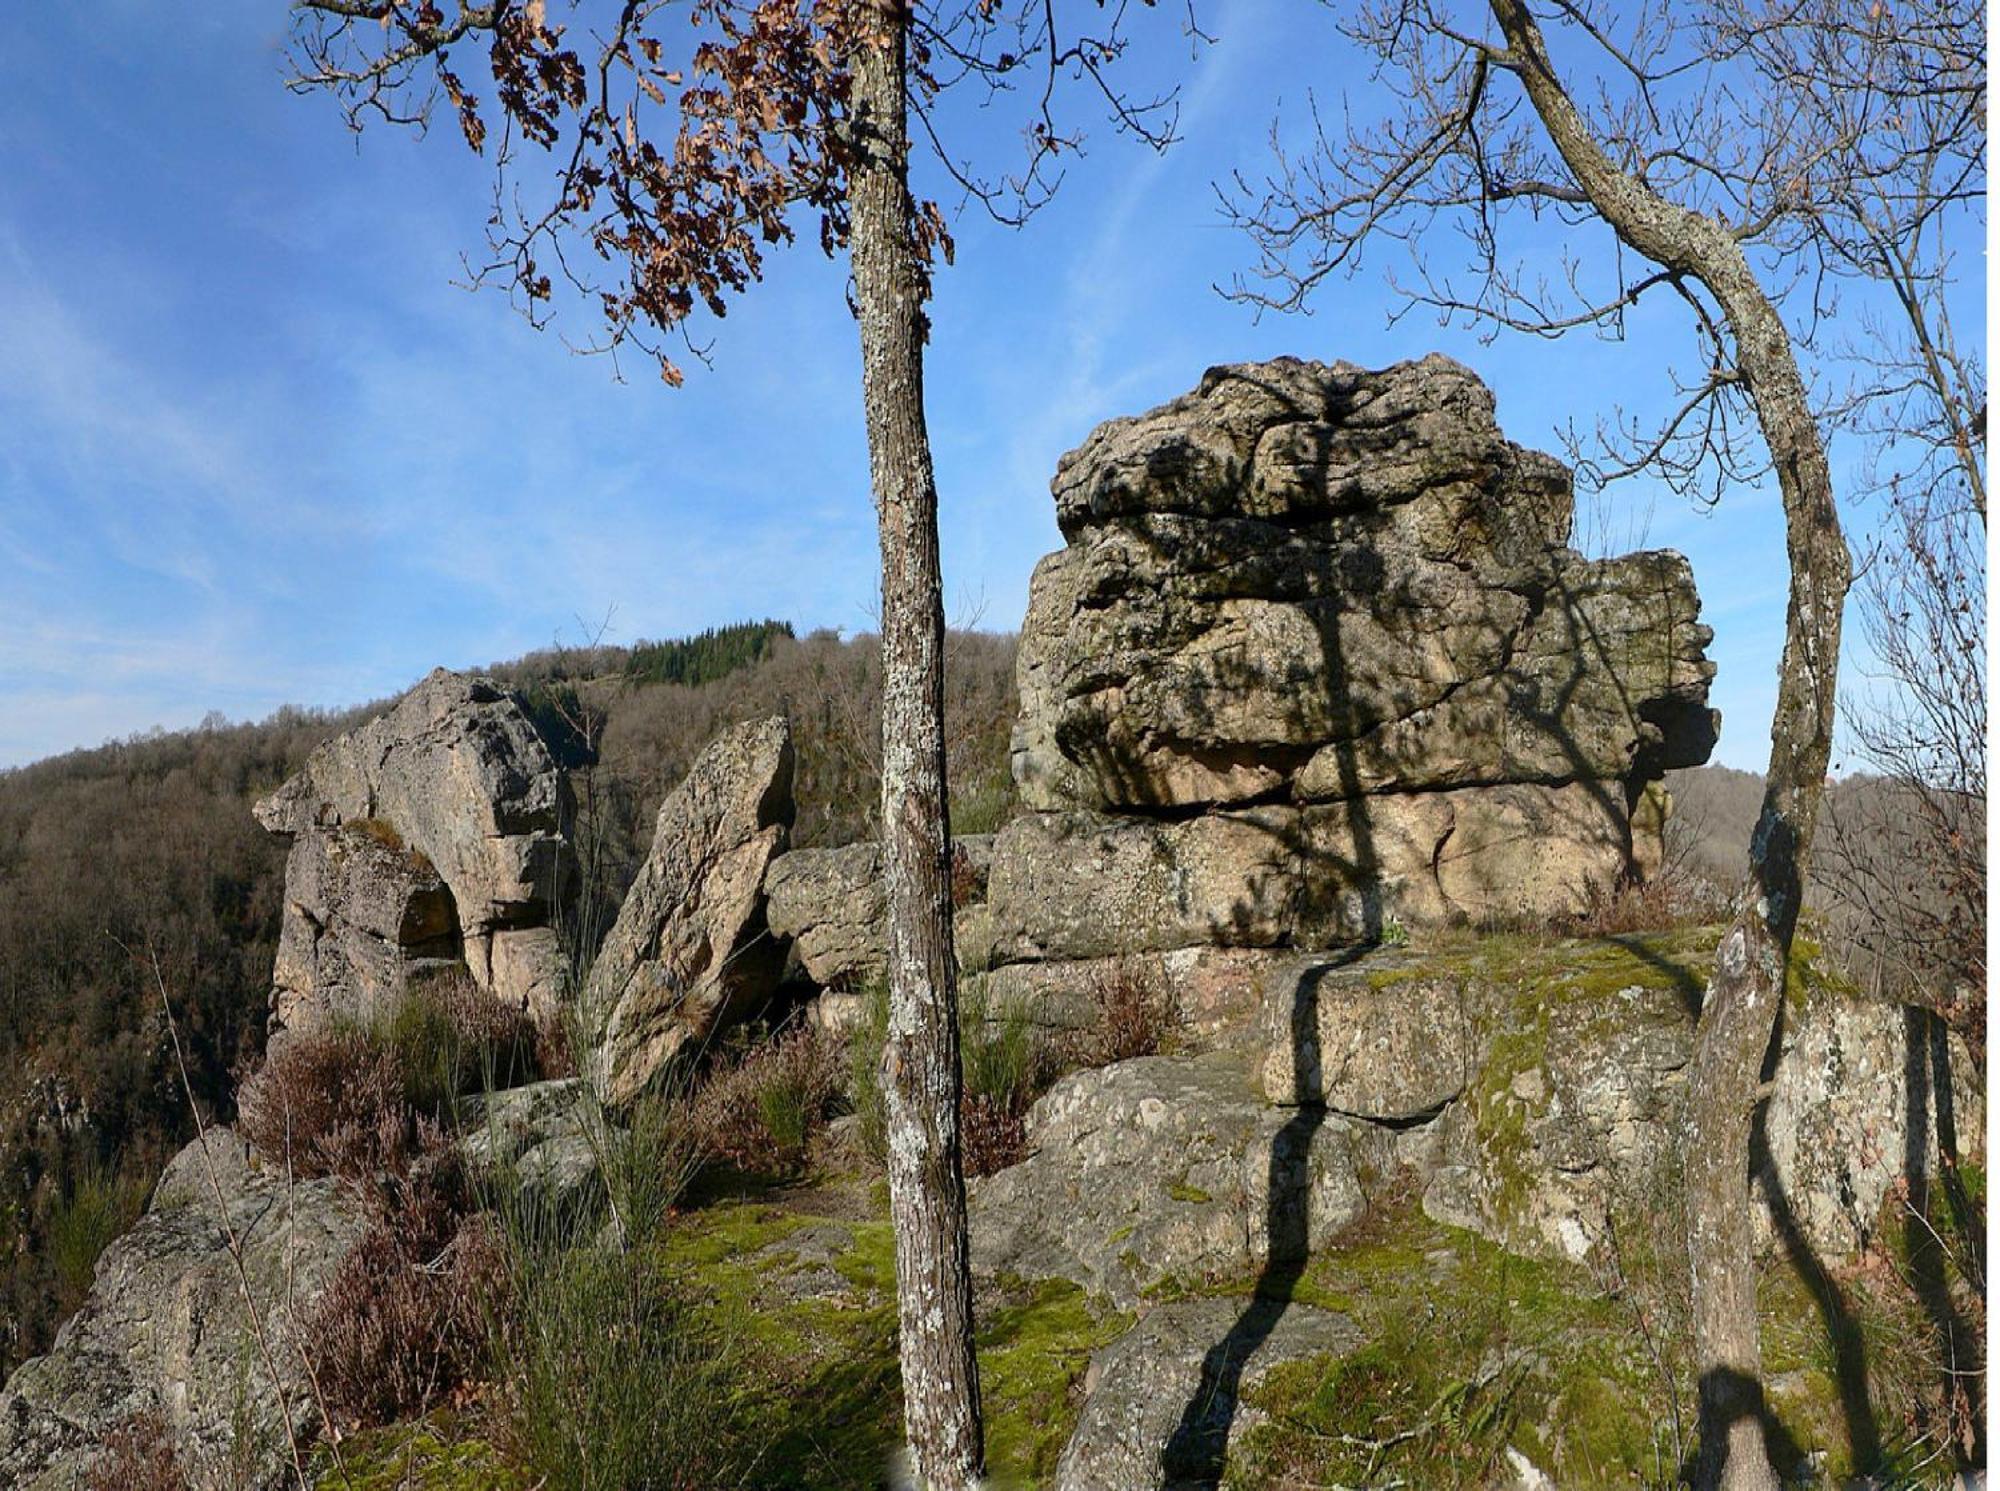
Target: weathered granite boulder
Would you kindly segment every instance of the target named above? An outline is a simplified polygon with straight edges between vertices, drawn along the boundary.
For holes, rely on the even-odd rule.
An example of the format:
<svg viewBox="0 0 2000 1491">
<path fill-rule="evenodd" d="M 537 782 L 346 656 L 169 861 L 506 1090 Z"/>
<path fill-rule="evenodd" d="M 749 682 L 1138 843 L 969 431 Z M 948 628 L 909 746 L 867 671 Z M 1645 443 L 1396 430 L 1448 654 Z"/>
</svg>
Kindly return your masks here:
<svg viewBox="0 0 2000 1491">
<path fill-rule="evenodd" d="M 1262 1075 L 1265 1094 L 1274 1102 L 1322 1106 L 1347 1115 L 1382 1122 L 1408 1122 L 1435 1115 L 1464 1092 L 1472 1074 L 1476 1034 L 1471 1020 L 1475 1012 L 1463 979 L 1424 973 L 1420 959 L 1367 959 L 1367 967 L 1303 957 L 1267 976 L 1263 1024 L 1267 1047 Z M 1409 977 L 1390 977 L 1388 968 L 1412 967 Z"/>
<path fill-rule="evenodd" d="M 1216 1485 L 1231 1448 L 1266 1421 L 1264 1414 L 1240 1400 L 1280 1364 L 1305 1358 L 1344 1356 L 1365 1344 L 1363 1334 L 1343 1315 L 1305 1305 L 1269 1301 L 1245 1305 L 1233 1299 L 1185 1299 L 1149 1310 L 1134 1328 L 1094 1355 L 1086 1379 L 1086 1397 L 1075 1429 L 1057 1466 L 1056 1491 L 1177 1491 Z"/>
<path fill-rule="evenodd" d="M 285 1424 L 307 1441 L 318 1423 L 300 1348 L 299 1326 L 365 1227 L 359 1205 L 332 1180 L 303 1181 L 287 1188 L 283 1173 L 257 1168 L 246 1147 L 226 1129 L 217 1129 L 170 1161 L 146 1215 L 102 1254 L 88 1300 L 62 1329 L 48 1354 L 21 1365 L 0 1393 L 0 1483 L 26 1491 L 76 1491 L 109 1434 L 139 1414 L 158 1414 L 166 1424 L 184 1467 L 249 1470 L 249 1488 L 284 1486 L 291 1476 Z M 240 1280 L 226 1244 L 232 1232 L 241 1248 L 245 1276 Z M 270 1352 L 260 1349 L 251 1303 Z"/>
<path fill-rule="evenodd" d="M 865 842 L 830 848 L 794 849 L 774 861 L 768 877 L 768 921 L 773 934 L 791 941 L 794 954 L 808 978 L 823 988 L 853 991 L 881 973 L 885 964 L 887 907 L 879 843 Z M 992 858 L 992 835 L 953 838 L 953 867 L 956 945 L 961 968 L 984 968 L 991 949 L 990 921 L 983 913 Z"/>
<path fill-rule="evenodd" d="M 293 839 L 273 1003 L 274 1029 L 291 1032 L 339 1016 L 364 1018 L 402 996 L 410 971 L 462 957 L 476 981 L 499 998 L 546 1019 L 561 999 L 564 960 L 551 922 L 572 877 L 571 800 L 565 779 L 517 701 L 491 681 L 438 669 L 379 718 L 319 747 L 299 773 L 254 808 L 260 824 Z"/>
<path fill-rule="evenodd" d="M 1082 959 L 1196 946 L 1328 948 L 1378 940 L 1389 927 L 1577 912 L 1633 864 L 1633 843 L 1624 797 L 1592 782 L 1560 786 L 1532 784 L 1377 796 L 1301 807 L 1275 803 L 1174 818 L 1071 810 L 1021 815 L 997 837 L 989 901 L 998 962 Z"/>
<path fill-rule="evenodd" d="M 1294 361 L 1211 369 L 1194 392 L 1138 418 L 1109 421 L 1059 464 L 1053 490 L 1068 546 L 1038 570 L 1023 632 L 1017 774 L 1030 807 L 1182 806 L 1243 801 L 1291 784 L 1307 761 L 1329 750 L 1298 795 L 1335 798 L 1388 788 L 1519 781 L 1618 780 L 1705 757 L 1712 740 L 1704 630 L 1684 560 L 1661 552 L 1594 564 L 1563 548 L 1573 510 L 1568 472 L 1551 458 L 1511 444 L 1497 430 L 1492 394 L 1466 368 L 1435 355 L 1378 372 Z"/>
<path fill-rule="evenodd" d="M 515 1190 L 515 1203 L 531 1219 L 568 1220 L 586 1213 L 603 1199 L 602 1175 L 606 1147 L 612 1141 L 597 1117 L 596 1106 L 582 1078 L 547 1080 L 467 1098 L 461 1110 L 459 1147 L 473 1173 L 500 1177 Z"/>
<path fill-rule="evenodd" d="M 824 988 L 852 989 L 883 968 L 886 908 L 879 843 L 865 842 L 833 848 L 807 848 L 788 851 L 771 864 L 767 887 L 769 928 L 775 935 L 791 940 L 795 955 L 810 978 Z"/>
<path fill-rule="evenodd" d="M 697 1053 L 720 1028 L 759 1007 L 775 988 L 784 968 L 785 946 L 766 926 L 766 874 L 785 847 L 793 815 L 793 753 L 787 720 L 775 718 L 734 727 L 712 742 L 659 810 L 652 847 L 594 964 L 584 990 L 584 1015 L 596 1035 L 587 1057 L 588 1072 L 605 1102 L 623 1107 L 663 1076 L 683 1056 Z"/>
<path fill-rule="evenodd" d="M 1070 1278 L 1128 1309 L 1153 1285 L 1249 1275 L 1271 1262 L 1296 1262 L 1354 1220 L 1364 1209 L 1350 1122 L 1325 1112 L 1277 1109 L 1252 1089 L 1245 1063 L 1230 1052 L 1195 1058 L 1146 1057 L 1066 1077 L 1028 1113 L 1029 1160 L 973 1184 L 971 1233 L 974 1269 L 982 1274 Z"/>
<path fill-rule="evenodd" d="M 1705 702 L 1712 670 L 1687 562 L 1665 551 L 1591 562 L 1564 547 L 1573 507 L 1567 470 L 1499 434 L 1492 395 L 1466 368 L 1437 356 L 1376 372 L 1290 360 L 1212 369 L 1194 392 L 1138 418 L 1109 421 L 1060 463 L 1053 488 L 1067 547 L 1038 566 L 1020 644 L 1013 771 L 1029 813 L 997 840 L 991 897 L 998 960 L 1076 959 L 1197 945 L 1330 947 L 1375 939 L 1387 924 L 1539 916 L 1577 909 L 1589 895 L 1656 863 L 1665 799 L 1651 786 L 1668 767 L 1707 759 L 1717 725 Z"/>
<path fill-rule="evenodd" d="M 306 832 L 296 839 L 287 864 L 286 906 L 274 968 L 273 1029 L 296 1032 L 335 1017 L 365 1023 L 397 1007 L 415 974 L 459 963 L 462 946 L 453 897 L 427 857 L 402 845 L 386 825 L 362 823 Z"/>
<path fill-rule="evenodd" d="M 1455 956 L 1386 952 L 1344 961 L 1304 958 L 1274 969 L 1265 986 L 1260 1077 L 1270 1100 L 1331 1111 L 1390 1131 L 1394 1163 L 1420 1175 L 1425 1211 L 1521 1253 L 1584 1260 L 1617 1228 L 1674 1212 L 1685 1084 L 1712 933 L 1568 941 L 1528 952 L 1496 940 Z M 1851 989 L 1802 961 L 1788 1013 L 1755 1167 L 1768 1204 L 1761 1213 L 1766 1238 L 1783 1233 L 1824 1259 L 1853 1257 L 1874 1237 L 1898 1182 L 1935 1174 L 1940 1134 L 1980 1151 L 1984 1108 L 1970 1056 L 1925 1015 Z"/>
</svg>

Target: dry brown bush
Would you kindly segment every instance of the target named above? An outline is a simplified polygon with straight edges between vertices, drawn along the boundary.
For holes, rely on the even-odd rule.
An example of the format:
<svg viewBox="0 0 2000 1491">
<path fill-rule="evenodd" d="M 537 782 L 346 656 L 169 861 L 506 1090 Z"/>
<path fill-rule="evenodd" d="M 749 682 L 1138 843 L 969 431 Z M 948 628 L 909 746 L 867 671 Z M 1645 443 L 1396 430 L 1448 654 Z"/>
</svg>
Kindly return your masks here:
<svg viewBox="0 0 2000 1491">
<path fill-rule="evenodd" d="M 1021 1162 L 1027 1155 L 1025 1108 L 988 1094 L 965 1094 L 960 1105 L 960 1124 L 963 1166 L 969 1179 L 987 1176 Z"/>
<path fill-rule="evenodd" d="M 491 1054 L 495 1042 L 519 1043 L 524 1025 L 483 991 L 446 980 L 415 995 L 382 1034 L 343 1028 L 295 1036 L 241 1089 L 238 1124 L 247 1139 L 298 1176 L 333 1175 L 359 1195 L 368 1213 L 368 1227 L 307 1314 L 303 1329 L 323 1410 L 342 1424 L 365 1427 L 426 1409 L 476 1368 L 486 1339 L 488 1315 L 504 1275 L 499 1247 L 473 1213 L 476 1200 L 456 1145 L 434 1113 L 462 1086 L 469 1051 Z"/>
<path fill-rule="evenodd" d="M 165 1418 L 156 1411 L 146 1411 L 125 1421 L 108 1435 L 98 1456 L 92 1462 L 85 1483 L 85 1491 L 191 1491 L 190 1481 L 180 1463 Z"/>
<path fill-rule="evenodd" d="M 780 1173 L 795 1166 L 803 1156 L 813 1133 L 832 1112 L 841 1095 L 847 1074 L 847 1056 L 842 1043 L 813 1026 L 799 1026 L 712 1072 L 695 1093 L 689 1105 L 689 1124 L 698 1150 L 708 1161 L 720 1161 L 750 1173 Z"/>
<path fill-rule="evenodd" d="M 1581 911 L 1556 919 L 1551 928 L 1557 935 L 1584 937 L 1613 936 L 1714 924 L 1727 918 L 1730 899 L 1715 883 L 1695 874 L 1663 874 L 1645 882 L 1628 882 L 1608 892 L 1593 883 L 1586 888 L 1586 904 Z"/>
<path fill-rule="evenodd" d="M 301 1178 L 330 1175 L 367 1185 L 378 1171 L 406 1168 L 415 1142 L 414 1121 L 405 1101 L 405 1075 L 396 1054 L 363 1031 L 340 1029 L 299 1034 L 283 1044 L 261 1069 L 243 1083 L 238 1096 L 238 1132 L 254 1147 Z"/>
<path fill-rule="evenodd" d="M 483 1218 L 467 1215 L 471 1197 L 455 1151 L 446 1140 L 435 1139 L 406 1175 L 384 1187 L 367 1231 L 342 1263 L 304 1323 L 316 1381 L 327 1411 L 348 1428 L 379 1424 L 422 1412 L 476 1370 L 484 1352 L 490 1318 L 507 1284 L 502 1247 Z"/>
<path fill-rule="evenodd" d="M 1058 1045 L 1058 1064 L 1069 1071 L 1100 1067 L 1126 1060 L 1170 1052 L 1179 1024 L 1179 1012 L 1173 996 L 1137 965 L 1122 959 L 1112 967 L 1094 972 L 1089 989 L 1094 1007 L 1092 1022 L 1068 1033 Z"/>
</svg>

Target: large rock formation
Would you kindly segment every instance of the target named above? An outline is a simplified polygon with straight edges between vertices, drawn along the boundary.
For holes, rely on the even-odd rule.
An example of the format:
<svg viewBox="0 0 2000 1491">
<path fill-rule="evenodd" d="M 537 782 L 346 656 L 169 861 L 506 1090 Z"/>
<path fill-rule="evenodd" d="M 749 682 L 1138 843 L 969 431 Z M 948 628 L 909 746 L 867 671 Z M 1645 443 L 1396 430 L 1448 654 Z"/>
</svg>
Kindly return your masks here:
<svg viewBox="0 0 2000 1491">
<path fill-rule="evenodd" d="M 1568 471 L 1499 434 L 1491 393 L 1465 368 L 1436 356 L 1377 372 L 1293 361 L 1212 369 L 1194 392 L 1138 418 L 1109 421 L 1060 463 L 1053 488 L 1067 546 L 1037 567 L 1021 641 L 1014 773 L 1030 813 L 1007 827 L 996 847 L 992 900 L 999 960 L 1066 959 L 1198 945 L 1328 947 L 1373 939 L 1386 926 L 1576 910 L 1591 891 L 1657 862 L 1664 770 L 1707 759 L 1717 724 L 1705 701 L 1712 670 L 1687 562 L 1665 551 L 1590 562 L 1564 547 L 1573 509 Z"/>
<path fill-rule="evenodd" d="M 111 1432 L 145 1414 L 162 1420 L 183 1465 L 198 1473 L 241 1472 L 227 1483 L 257 1490 L 291 1480 L 286 1425 L 305 1443 L 319 1421 L 297 1331 L 365 1226 L 358 1203 L 333 1180 L 302 1181 L 288 1187 L 283 1172 L 258 1168 L 246 1147 L 224 1128 L 184 1149 L 166 1168 L 148 1212 L 100 1258 L 90 1297 L 62 1329 L 48 1354 L 22 1365 L 0 1395 L 0 1484 L 26 1491 L 78 1491 Z M 241 1273 L 230 1251 L 231 1237 L 240 1251 Z"/>
<path fill-rule="evenodd" d="M 1028 1113 L 1029 1160 L 973 1186 L 973 1262 L 984 1275 L 1074 1279 L 1125 1307 L 1160 1289 L 1234 1277 L 1317 1252 L 1385 1192 L 1414 1196 L 1430 1218 L 1480 1234 L 1515 1254 L 1572 1262 L 1593 1261 L 1679 1212 L 1678 1153 L 1696 1010 L 1717 932 L 1710 930 L 1545 943 L 1471 938 L 1448 950 L 1286 955 L 1269 963 L 1255 1020 L 1226 1026 L 1192 1054 L 1136 1060 L 1064 1078 Z M 1983 1097 L 1970 1056 L 1931 1016 L 1859 993 L 1801 958 L 1754 1158 L 1764 1238 L 1828 1262 L 1857 1256 L 1876 1240 L 1900 1189 L 1935 1174 L 1940 1141 L 1976 1160 L 1982 1153 Z"/>
<path fill-rule="evenodd" d="M 490 681 L 438 669 L 382 716 L 316 749 L 303 770 L 254 808 L 260 824 L 293 839 L 273 1000 L 273 1033 L 304 1029 L 337 1017 L 366 1019 L 399 1001 L 414 970 L 463 959 L 476 981 L 506 1001 L 544 1018 L 553 1014 L 562 991 L 563 958 L 552 920 L 572 881 L 571 802 L 567 782 L 517 701 Z"/>
<path fill-rule="evenodd" d="M 711 743 L 659 810 L 652 847 L 598 956 L 584 989 L 584 1014 L 595 1034 L 589 1059 L 591 1077 L 607 1103 L 627 1105 L 686 1054 L 698 1054 L 722 1024 L 741 1017 L 772 992 L 784 967 L 785 944 L 771 935 L 766 922 L 765 882 L 774 859 L 784 851 L 793 817 L 793 756 L 788 722 L 776 717 L 733 728 Z"/>
<path fill-rule="evenodd" d="M 1298 1262 L 1358 1217 L 1364 1206 L 1351 1125 L 1341 1119 L 1280 1109 L 1253 1092 L 1237 1055 L 1225 1052 L 1192 1058 L 1148 1057 L 1069 1076 L 1036 1103 L 1028 1119 L 1034 1158 L 977 1183 L 972 1237 L 974 1265 L 983 1275 L 1073 1279 L 1125 1309 L 1161 1285 L 1241 1277 L 1273 1263 Z"/>
</svg>

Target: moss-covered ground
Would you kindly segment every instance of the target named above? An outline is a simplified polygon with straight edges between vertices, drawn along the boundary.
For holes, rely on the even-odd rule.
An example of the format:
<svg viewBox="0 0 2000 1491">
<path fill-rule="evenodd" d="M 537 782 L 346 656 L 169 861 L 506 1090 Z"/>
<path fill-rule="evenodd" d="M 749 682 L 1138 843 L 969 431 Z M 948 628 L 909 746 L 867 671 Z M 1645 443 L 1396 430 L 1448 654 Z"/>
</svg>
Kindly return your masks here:
<svg viewBox="0 0 2000 1491">
<path fill-rule="evenodd" d="M 852 1177 L 822 1177 L 796 1194 L 768 1193 L 759 1200 L 716 1200 L 681 1220 L 664 1245 L 661 1262 L 742 1330 L 753 1371 L 745 1389 L 765 1447 L 750 1484 L 763 1487 L 870 1488 L 881 1485 L 901 1435 L 892 1241 L 881 1184 Z M 1074 1422 L 1081 1379 L 1093 1352 L 1126 1329 L 1131 1321 L 1093 1303 L 1072 1283 L 1010 1285 L 984 1299 L 978 1339 L 991 1483 L 996 1489 L 1046 1484 Z"/>
<path fill-rule="evenodd" d="M 1668 1206 L 1654 1228 L 1621 1239 L 1615 1260 L 1587 1267 L 1528 1260 L 1425 1215 L 1409 1186 L 1372 1176 L 1375 1205 L 1285 1288 L 1290 1302 L 1339 1311 L 1359 1326 L 1367 1344 L 1346 1355 L 1281 1365 L 1252 1387 L 1223 1483 L 1233 1490 L 1338 1486 L 1471 1487 L 1518 1484 L 1518 1455 L 1567 1488 L 1676 1486 L 1694 1442 L 1693 1385 L 1686 1344 L 1686 1264 Z M 892 1245 L 883 1183 L 853 1169 L 822 1169 L 788 1183 L 704 1189 L 666 1231 L 648 1261 L 730 1334 L 732 1356 L 743 1364 L 732 1410 L 754 1427 L 758 1449 L 746 1486 L 794 1491 L 881 1487 L 901 1436 Z M 1760 1296 L 1773 1442 L 1795 1485 L 1839 1485 L 1872 1470 L 1883 1487 L 1945 1485 L 1934 1324 L 1906 1283 L 1914 1263 L 1893 1249 L 1834 1278 L 1778 1259 L 1765 1263 Z M 1719 934 L 1713 929 L 1560 942 L 1521 936 L 1464 937 L 1376 978 L 1465 973 L 1509 1001 L 1492 1091 L 1467 1095 L 1481 1107 L 1482 1142 L 1504 1150 L 1513 1079 L 1545 1065 L 1551 1038 L 1574 1039 L 1594 1007 L 1620 997 L 1648 1000 L 1687 1022 Z M 1068 1283 L 1009 1283 L 981 1292 L 979 1345 L 990 1465 L 995 1488 L 1046 1486 L 1076 1421 L 1090 1357 L 1132 1324 Z M 475 1410 L 351 1438 L 322 1484 L 371 1491 L 528 1487 L 506 1464 Z M 1153 1290 L 1147 1309 L 1186 1292 L 1250 1298 L 1257 1284 L 1248 1281 Z M 1961 1188 L 1983 1200 L 1983 1174 L 1968 1171 Z"/>
</svg>

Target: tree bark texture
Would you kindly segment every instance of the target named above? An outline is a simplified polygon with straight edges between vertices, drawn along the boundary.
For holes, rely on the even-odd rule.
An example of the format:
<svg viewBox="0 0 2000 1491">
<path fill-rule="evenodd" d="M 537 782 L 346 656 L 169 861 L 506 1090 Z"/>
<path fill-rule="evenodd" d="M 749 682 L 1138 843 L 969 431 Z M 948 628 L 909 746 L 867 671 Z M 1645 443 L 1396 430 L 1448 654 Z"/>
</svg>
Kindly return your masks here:
<svg viewBox="0 0 2000 1491">
<path fill-rule="evenodd" d="M 1595 209 L 1628 247 L 1704 286 L 1720 305 L 1735 341 L 1737 367 L 1768 447 L 1786 515 L 1790 589 L 1767 782 L 1745 883 L 1704 997 L 1689 1080 L 1685 1168 L 1701 1442 L 1695 1485 L 1703 1491 L 1777 1491 L 1765 1444 L 1749 1170 L 1750 1137 L 1764 1061 L 1782 1015 L 1787 965 L 1831 748 L 1842 610 L 1852 572 L 1824 448 L 1789 336 L 1733 234 L 1719 221 L 1665 200 L 1609 161 L 1554 73 L 1540 31 L 1524 0 L 1490 0 L 1510 51 L 1507 60 L 1569 169 Z"/>
<path fill-rule="evenodd" d="M 882 833 L 888 919 L 889 1018 L 882 1068 L 891 1212 L 894 1230 L 906 1433 L 912 1473 L 924 1491 L 968 1491 L 980 1482 L 983 1448 L 959 1126 L 961 1078 L 951 909 L 943 704 L 945 630 L 939 552 L 937 498 L 923 402 L 924 284 L 912 236 L 913 210 L 908 178 L 906 0 L 860 0 L 869 25 L 854 60 L 857 159 L 851 177 L 851 257 L 861 337 L 865 415 L 881 550 L 882 737 Z"/>
</svg>

